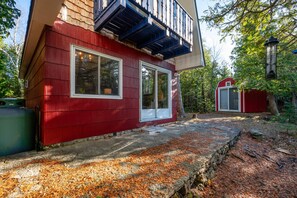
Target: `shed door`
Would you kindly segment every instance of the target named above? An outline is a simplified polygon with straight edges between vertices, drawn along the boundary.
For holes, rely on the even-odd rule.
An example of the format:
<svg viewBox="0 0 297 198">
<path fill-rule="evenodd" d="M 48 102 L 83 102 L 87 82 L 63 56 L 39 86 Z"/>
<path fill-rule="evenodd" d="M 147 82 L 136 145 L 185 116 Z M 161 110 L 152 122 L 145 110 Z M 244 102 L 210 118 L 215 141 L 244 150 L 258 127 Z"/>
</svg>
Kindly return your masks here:
<svg viewBox="0 0 297 198">
<path fill-rule="evenodd" d="M 239 110 L 239 93 L 237 88 L 229 88 L 229 110 Z"/>
<path fill-rule="evenodd" d="M 223 88 L 219 89 L 219 111 L 239 111 L 239 93 L 237 88 L 233 87 L 228 87 L 230 88 Z"/>
</svg>

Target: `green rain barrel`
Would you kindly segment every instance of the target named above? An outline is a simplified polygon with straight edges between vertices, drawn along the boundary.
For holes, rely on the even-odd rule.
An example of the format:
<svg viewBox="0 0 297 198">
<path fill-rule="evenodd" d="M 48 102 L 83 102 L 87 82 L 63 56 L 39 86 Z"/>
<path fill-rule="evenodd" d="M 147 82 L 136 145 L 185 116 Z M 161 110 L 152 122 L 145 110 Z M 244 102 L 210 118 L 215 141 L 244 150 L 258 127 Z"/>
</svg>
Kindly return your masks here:
<svg viewBox="0 0 297 198">
<path fill-rule="evenodd" d="M 4 108 L 19 107 L 23 107 L 25 103 L 25 100 L 24 99 L 10 98 L 0 98 L 0 108 Z"/>
<path fill-rule="evenodd" d="M 0 156 L 3 156 L 17 153 L 34 149 L 35 145 L 35 114 L 33 110 L 18 107 L 13 105 L 7 106 L 0 104 Z M 1 104 L 2 99 L 0 99 Z"/>
</svg>

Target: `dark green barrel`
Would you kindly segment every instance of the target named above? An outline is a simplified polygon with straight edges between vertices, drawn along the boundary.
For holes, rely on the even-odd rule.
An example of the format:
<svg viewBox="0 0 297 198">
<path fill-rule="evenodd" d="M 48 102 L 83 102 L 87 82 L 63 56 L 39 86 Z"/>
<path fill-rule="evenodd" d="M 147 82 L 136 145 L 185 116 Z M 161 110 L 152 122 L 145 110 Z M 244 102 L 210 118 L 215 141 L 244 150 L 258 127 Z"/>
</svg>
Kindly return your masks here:
<svg viewBox="0 0 297 198">
<path fill-rule="evenodd" d="M 23 107 L 25 104 L 24 105 L 25 101 L 24 99 L 10 98 L 0 98 L 0 108 L 4 108 L 19 107 Z"/>
<path fill-rule="evenodd" d="M 34 149 L 35 143 L 35 114 L 33 110 L 18 107 L 18 105 L 11 105 L 7 106 L 3 105 L 0 105 L 0 156 L 8 155 L 30 150 Z M 0 103 L 2 100 L 0 98 Z"/>
</svg>

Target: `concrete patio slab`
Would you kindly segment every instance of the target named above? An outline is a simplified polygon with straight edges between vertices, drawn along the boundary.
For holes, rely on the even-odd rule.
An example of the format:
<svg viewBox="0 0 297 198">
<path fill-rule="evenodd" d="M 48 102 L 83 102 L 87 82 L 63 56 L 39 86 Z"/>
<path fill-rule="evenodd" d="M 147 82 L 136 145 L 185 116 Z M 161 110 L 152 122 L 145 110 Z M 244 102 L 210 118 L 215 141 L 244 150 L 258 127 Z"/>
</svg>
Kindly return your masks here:
<svg viewBox="0 0 297 198">
<path fill-rule="evenodd" d="M 229 149 L 236 141 L 240 133 L 239 129 L 227 127 L 217 123 L 213 124 L 192 120 L 173 123 L 156 127 L 152 130 L 143 130 L 109 138 L 84 141 L 61 147 L 39 152 L 33 151 L 0 158 L 0 197 L 126 197 L 170 197 L 177 192 L 186 193 L 191 186 L 205 183 L 213 176 L 216 165 L 220 163 Z"/>
</svg>

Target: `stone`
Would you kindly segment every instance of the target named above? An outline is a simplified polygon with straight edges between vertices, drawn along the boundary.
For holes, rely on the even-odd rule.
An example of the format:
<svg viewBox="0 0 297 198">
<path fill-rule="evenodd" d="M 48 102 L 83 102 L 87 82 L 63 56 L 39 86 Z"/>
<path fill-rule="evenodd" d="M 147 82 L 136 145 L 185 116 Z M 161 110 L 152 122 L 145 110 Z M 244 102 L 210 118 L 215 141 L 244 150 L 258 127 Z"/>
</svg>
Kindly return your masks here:
<svg viewBox="0 0 297 198">
<path fill-rule="evenodd" d="M 263 135 L 264 134 L 257 129 L 252 129 L 249 131 L 252 137 L 256 139 L 262 139 Z"/>
<path fill-rule="evenodd" d="M 198 190 L 203 191 L 205 186 L 201 183 L 197 186 L 197 188 Z"/>
<path fill-rule="evenodd" d="M 287 154 L 288 155 L 293 155 L 290 151 L 285 149 L 279 148 L 275 149 L 275 150 L 280 152 L 283 153 Z"/>
</svg>

